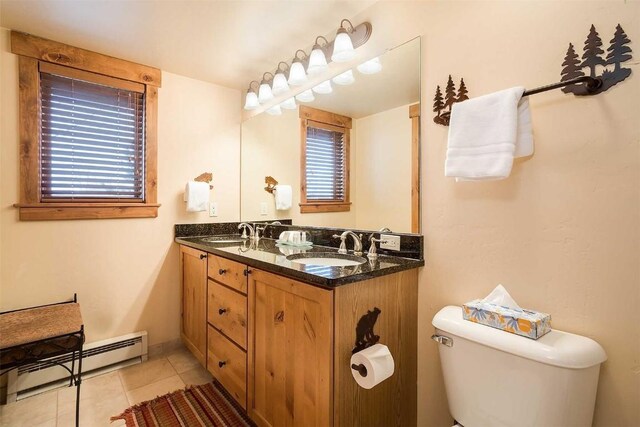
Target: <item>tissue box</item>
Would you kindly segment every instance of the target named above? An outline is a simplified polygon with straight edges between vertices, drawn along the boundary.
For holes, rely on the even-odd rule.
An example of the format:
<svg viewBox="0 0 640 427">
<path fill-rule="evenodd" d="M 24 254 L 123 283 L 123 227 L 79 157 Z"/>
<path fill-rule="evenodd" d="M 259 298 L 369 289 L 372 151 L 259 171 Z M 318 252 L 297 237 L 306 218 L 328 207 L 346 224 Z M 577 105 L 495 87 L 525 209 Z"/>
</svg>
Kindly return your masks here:
<svg viewBox="0 0 640 427">
<path fill-rule="evenodd" d="M 473 301 L 463 304 L 463 319 L 495 328 L 536 340 L 551 330 L 551 316 L 548 314 L 524 309 L 514 309 L 486 302 L 478 299 Z"/>
</svg>

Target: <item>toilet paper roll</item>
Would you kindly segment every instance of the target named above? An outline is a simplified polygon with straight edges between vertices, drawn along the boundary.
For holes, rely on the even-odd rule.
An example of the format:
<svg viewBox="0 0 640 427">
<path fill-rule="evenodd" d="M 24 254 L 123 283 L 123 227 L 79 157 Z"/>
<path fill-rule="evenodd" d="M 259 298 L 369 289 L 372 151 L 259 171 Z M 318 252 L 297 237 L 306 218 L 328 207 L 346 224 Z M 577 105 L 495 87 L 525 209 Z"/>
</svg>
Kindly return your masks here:
<svg viewBox="0 0 640 427">
<path fill-rule="evenodd" d="M 352 355 L 351 360 L 352 374 L 358 385 L 366 389 L 370 389 L 393 375 L 395 367 L 393 358 L 387 346 L 380 344 L 376 344 Z"/>
</svg>

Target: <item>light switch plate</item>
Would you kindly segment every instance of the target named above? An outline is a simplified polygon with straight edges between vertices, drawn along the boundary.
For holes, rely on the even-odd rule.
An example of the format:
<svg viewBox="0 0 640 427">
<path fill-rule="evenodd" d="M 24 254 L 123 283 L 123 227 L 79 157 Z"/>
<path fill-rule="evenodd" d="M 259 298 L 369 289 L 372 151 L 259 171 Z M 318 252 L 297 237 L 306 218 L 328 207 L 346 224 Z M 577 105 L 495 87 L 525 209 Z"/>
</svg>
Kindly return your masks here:
<svg viewBox="0 0 640 427">
<path fill-rule="evenodd" d="M 380 248 L 383 249 L 396 251 L 400 251 L 401 247 L 401 240 L 400 236 L 381 234 L 380 238 L 383 242 L 380 243 Z"/>
<path fill-rule="evenodd" d="M 262 216 L 266 216 L 268 215 L 267 210 L 268 209 L 267 204 L 266 202 L 261 202 L 260 205 L 260 215 Z"/>
<path fill-rule="evenodd" d="M 212 217 L 217 217 L 218 215 L 218 206 L 217 202 L 210 202 L 209 205 L 209 216 Z"/>
</svg>

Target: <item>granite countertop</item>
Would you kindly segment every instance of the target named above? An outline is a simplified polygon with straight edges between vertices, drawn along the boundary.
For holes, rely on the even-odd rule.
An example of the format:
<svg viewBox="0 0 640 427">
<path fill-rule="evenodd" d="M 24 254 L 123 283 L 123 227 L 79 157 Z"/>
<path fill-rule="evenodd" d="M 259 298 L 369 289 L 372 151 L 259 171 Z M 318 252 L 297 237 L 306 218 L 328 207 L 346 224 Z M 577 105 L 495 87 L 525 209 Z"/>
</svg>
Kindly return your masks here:
<svg viewBox="0 0 640 427">
<path fill-rule="evenodd" d="M 315 246 L 306 249 L 276 245 L 276 241 L 268 238 L 262 238 L 257 243 L 247 240 L 240 243 L 217 243 L 209 242 L 202 240 L 209 236 L 196 236 L 192 237 L 175 237 L 177 243 L 233 260 L 259 269 L 289 277 L 318 286 L 330 288 L 424 266 L 424 260 L 379 255 L 377 259 L 368 261 L 362 265 L 339 267 L 334 266 L 306 265 L 288 260 L 286 256 L 301 253 L 338 253 L 336 248 L 321 246 Z"/>
</svg>

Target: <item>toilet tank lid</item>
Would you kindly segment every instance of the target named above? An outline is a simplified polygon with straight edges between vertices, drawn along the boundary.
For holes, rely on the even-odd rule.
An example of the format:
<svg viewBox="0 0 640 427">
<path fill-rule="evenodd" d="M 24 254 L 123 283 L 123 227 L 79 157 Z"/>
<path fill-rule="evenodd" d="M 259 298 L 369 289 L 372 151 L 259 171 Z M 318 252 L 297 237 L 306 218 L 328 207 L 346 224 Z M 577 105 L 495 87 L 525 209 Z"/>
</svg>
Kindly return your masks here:
<svg viewBox="0 0 640 427">
<path fill-rule="evenodd" d="M 442 331 L 489 347 L 525 358 L 550 365 L 566 368 L 577 369 L 587 368 L 601 363 L 607 360 L 607 356 L 603 348 L 595 341 L 586 337 L 557 330 L 553 330 L 536 340 L 531 339 L 503 331 L 498 329 L 468 321 L 463 319 L 462 308 L 457 306 L 446 306 L 435 315 L 432 322 L 433 326 Z"/>
</svg>

